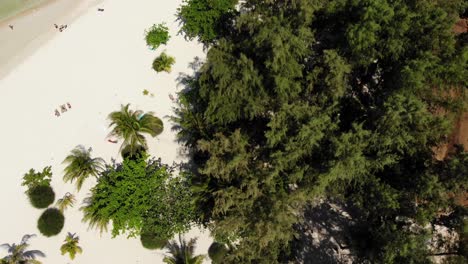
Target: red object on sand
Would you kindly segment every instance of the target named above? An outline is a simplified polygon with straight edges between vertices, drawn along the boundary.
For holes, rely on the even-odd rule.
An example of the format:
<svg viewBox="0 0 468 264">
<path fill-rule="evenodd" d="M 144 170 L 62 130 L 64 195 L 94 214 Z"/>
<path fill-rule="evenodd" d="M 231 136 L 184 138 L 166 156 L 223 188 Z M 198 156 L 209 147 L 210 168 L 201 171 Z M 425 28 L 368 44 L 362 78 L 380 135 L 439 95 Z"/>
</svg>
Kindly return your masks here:
<svg viewBox="0 0 468 264">
<path fill-rule="evenodd" d="M 108 139 L 108 142 L 113 143 L 114 143 L 114 144 L 118 142 L 119 141 L 115 140 Z"/>
</svg>

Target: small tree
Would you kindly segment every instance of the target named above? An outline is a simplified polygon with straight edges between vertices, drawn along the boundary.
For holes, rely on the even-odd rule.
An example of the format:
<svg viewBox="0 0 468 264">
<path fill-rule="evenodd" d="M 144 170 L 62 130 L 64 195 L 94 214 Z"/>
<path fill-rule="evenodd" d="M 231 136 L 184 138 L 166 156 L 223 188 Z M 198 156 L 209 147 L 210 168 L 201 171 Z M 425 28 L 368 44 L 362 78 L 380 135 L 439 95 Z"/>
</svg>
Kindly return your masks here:
<svg viewBox="0 0 468 264">
<path fill-rule="evenodd" d="M 61 246 L 60 250 L 62 255 L 69 254 L 71 260 L 75 259 L 76 254 L 81 254 L 83 250 L 82 249 L 78 244 L 79 242 L 79 237 L 75 235 L 77 234 L 71 234 L 69 231 L 64 241 L 65 243 Z"/>
<path fill-rule="evenodd" d="M 45 210 L 38 220 L 38 228 L 41 233 L 42 234 L 47 237 L 53 236 L 59 234 L 63 228 L 65 219 L 63 214 L 58 209 L 54 208 L 50 208 L 46 210 Z"/>
<path fill-rule="evenodd" d="M 213 263 L 222 263 L 225 256 L 228 252 L 228 248 L 223 244 L 218 242 L 213 242 L 210 246 L 208 250 L 208 254 Z"/>
<path fill-rule="evenodd" d="M 143 246 L 144 247 L 148 249 L 154 250 L 155 249 L 161 249 L 165 247 L 168 241 L 169 240 L 165 238 L 161 238 L 158 234 L 150 232 L 143 230 L 140 236 L 140 240 Z"/>
<path fill-rule="evenodd" d="M 52 178 L 51 166 L 47 166 L 41 171 L 43 172 L 36 172 L 35 170 L 31 168 L 28 173 L 24 174 L 23 179 L 22 186 L 27 186 L 28 190 L 29 190 L 37 186 L 50 186 L 51 176 Z M 27 190 L 26 193 L 28 192 Z"/>
<path fill-rule="evenodd" d="M 62 199 L 57 200 L 56 204 L 58 209 L 63 213 L 64 211 L 70 207 L 73 207 L 76 200 L 74 195 L 68 192 L 61 198 Z"/>
<path fill-rule="evenodd" d="M 170 73 L 171 71 L 171 67 L 175 62 L 175 58 L 166 54 L 164 51 L 160 56 L 159 56 L 153 61 L 153 65 L 152 65 L 154 70 L 159 73 L 160 72 L 164 71 Z"/>
<path fill-rule="evenodd" d="M 33 206 L 34 207 L 39 209 L 43 208 L 47 208 L 50 204 L 52 204 L 55 198 L 55 194 L 53 190 L 50 186 L 43 186 L 39 185 L 39 186 L 32 187 L 34 188 L 28 190 L 27 194 L 29 198 L 30 202 Z"/>
<path fill-rule="evenodd" d="M 167 255 L 163 260 L 164 263 L 171 264 L 201 264 L 206 256 L 204 255 L 198 255 L 194 256 L 195 246 L 197 238 L 191 238 L 188 242 L 184 239 L 182 239 L 179 233 L 179 239 L 178 243 L 174 240 L 168 243 L 166 247 L 169 251 L 170 255 Z"/>
<path fill-rule="evenodd" d="M 157 25 L 155 23 L 152 27 L 147 30 L 145 30 L 145 38 L 147 46 L 148 46 L 153 50 L 157 49 L 161 44 L 167 44 L 167 43 L 170 38 L 169 32 L 168 31 L 168 27 L 164 24 L 166 23 L 161 23 Z"/>
<path fill-rule="evenodd" d="M 81 145 L 77 145 L 71 152 L 71 154 L 66 157 L 62 163 L 66 164 L 63 178 L 65 182 L 72 182 L 76 180 L 76 185 L 79 192 L 85 180 L 90 176 L 97 177 L 99 173 L 103 168 L 104 160 L 101 158 L 92 158 L 91 155 L 92 148 L 87 149 Z"/>
<path fill-rule="evenodd" d="M 29 246 L 28 240 L 36 235 L 33 234 L 29 235 L 24 235 L 22 239 L 20 244 L 4 244 L 0 245 L 0 248 L 4 248 L 8 251 L 9 255 L 5 256 L 4 258 L 0 259 L 0 263 L 5 264 L 30 264 L 28 263 L 35 264 L 40 264 L 41 262 L 35 259 L 38 257 L 45 257 L 45 255 L 42 251 L 36 250 L 26 250 Z"/>
</svg>

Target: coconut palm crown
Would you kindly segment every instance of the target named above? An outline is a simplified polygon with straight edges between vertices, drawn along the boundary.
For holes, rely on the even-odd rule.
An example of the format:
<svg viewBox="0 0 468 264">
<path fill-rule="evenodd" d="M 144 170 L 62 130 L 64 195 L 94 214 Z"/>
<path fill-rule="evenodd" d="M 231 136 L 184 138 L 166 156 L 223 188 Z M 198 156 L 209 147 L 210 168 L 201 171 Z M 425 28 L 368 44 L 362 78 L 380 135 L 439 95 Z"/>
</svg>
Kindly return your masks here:
<svg viewBox="0 0 468 264">
<path fill-rule="evenodd" d="M 27 234 L 23 236 L 20 244 L 4 244 L 0 245 L 0 248 L 4 248 L 8 251 L 9 255 L 5 256 L 1 261 L 1 263 L 16 264 L 40 264 L 41 262 L 35 259 L 38 257 L 45 257 L 44 253 L 38 250 L 26 250 L 29 246 L 28 241 L 31 238 L 37 236 L 33 234 L 29 235 Z"/>
<path fill-rule="evenodd" d="M 70 207 L 73 207 L 76 200 L 74 195 L 68 192 L 62 197 L 62 198 L 57 200 L 56 205 L 59 210 L 63 213 L 64 211 Z"/>
<path fill-rule="evenodd" d="M 79 192 L 85 180 L 90 176 L 98 177 L 99 174 L 103 169 L 105 161 L 101 158 L 92 158 L 91 155 L 92 148 L 86 149 L 83 145 L 79 145 L 71 151 L 71 154 L 66 157 L 63 163 L 67 165 L 64 170 L 64 176 L 63 178 L 65 182 L 72 182 L 76 180 L 76 185 Z"/>
<path fill-rule="evenodd" d="M 116 111 L 109 114 L 108 118 L 111 122 L 109 127 L 112 127 L 112 131 L 110 132 L 110 136 L 114 136 L 123 140 L 120 150 L 127 148 L 133 153 L 137 151 L 141 146 L 147 149 L 147 143 L 143 133 L 149 134 L 150 136 L 155 137 L 163 131 L 163 123 L 161 119 L 157 117 L 151 112 L 144 113 L 143 111 L 139 110 L 134 111 L 129 109 L 130 104 L 122 105 L 120 111 Z"/>
<path fill-rule="evenodd" d="M 179 235 L 179 244 L 174 240 L 168 243 L 166 247 L 171 255 L 172 256 L 165 256 L 162 262 L 169 264 L 201 264 L 206 256 L 204 255 L 198 255 L 194 256 L 195 245 L 196 243 L 196 238 L 190 239 L 188 242 Z"/>
<path fill-rule="evenodd" d="M 79 237 L 72 233 L 68 232 L 68 234 L 64 241 L 65 243 L 61 246 L 60 250 L 62 255 L 69 254 L 71 260 L 75 259 L 76 254 L 80 254 L 83 252 L 82 248 L 78 245 L 79 241 Z"/>
</svg>

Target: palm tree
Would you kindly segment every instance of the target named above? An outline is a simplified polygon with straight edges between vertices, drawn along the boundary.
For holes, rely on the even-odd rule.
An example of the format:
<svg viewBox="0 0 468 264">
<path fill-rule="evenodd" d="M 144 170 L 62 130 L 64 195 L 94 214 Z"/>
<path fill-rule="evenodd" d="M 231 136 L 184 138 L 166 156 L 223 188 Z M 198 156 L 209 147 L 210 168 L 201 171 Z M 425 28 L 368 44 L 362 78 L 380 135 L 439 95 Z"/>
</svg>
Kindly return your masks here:
<svg viewBox="0 0 468 264">
<path fill-rule="evenodd" d="M 163 122 L 151 112 L 145 113 L 143 111 L 139 110 L 134 111 L 129 109 L 129 104 L 121 106 L 121 110 L 110 113 L 108 117 L 111 122 L 109 127 L 114 127 L 109 135 L 124 139 L 120 150 L 127 148 L 132 153 L 136 153 L 137 150 L 142 147 L 147 148 L 147 143 L 145 138 L 141 133 L 146 133 L 154 137 L 160 134 L 163 130 Z"/>
<path fill-rule="evenodd" d="M 67 192 L 62 198 L 57 200 L 56 205 L 59 210 L 63 213 L 69 207 L 73 207 L 74 204 L 76 200 L 74 195 L 68 192 Z"/>
<path fill-rule="evenodd" d="M 2 259 L 2 263 L 13 264 L 41 264 L 41 262 L 35 259 L 38 257 L 45 257 L 44 253 L 38 250 L 25 250 L 29 247 L 28 240 L 31 238 L 37 236 L 33 234 L 29 235 L 27 234 L 23 236 L 20 244 L 16 245 L 17 244 L 4 244 L 0 245 L 1 248 L 5 248 L 8 252 L 10 254 Z"/>
<path fill-rule="evenodd" d="M 179 233 L 179 244 L 174 240 L 168 243 L 167 248 L 172 256 L 165 256 L 162 262 L 169 264 L 201 264 L 206 256 L 204 255 L 200 255 L 194 256 L 195 245 L 197 238 L 190 239 L 189 243 L 184 239 L 182 239 Z"/>
<path fill-rule="evenodd" d="M 70 155 L 67 156 L 63 162 L 64 163 L 68 164 L 64 170 L 65 173 L 63 178 L 65 182 L 72 181 L 76 180 L 77 189 L 80 190 L 85 180 L 90 176 L 98 177 L 99 174 L 103 169 L 104 160 L 101 158 L 91 158 L 91 154 L 92 148 L 86 149 L 83 145 L 78 145 L 72 150 Z"/>
<path fill-rule="evenodd" d="M 65 243 L 61 246 L 60 251 L 61 249 L 61 254 L 64 255 L 67 253 L 69 254 L 71 260 L 73 260 L 78 253 L 81 254 L 83 250 L 82 249 L 79 245 L 78 247 L 79 239 L 79 237 L 74 235 L 77 235 L 75 234 L 71 234 L 69 231 L 68 234 L 64 241 Z"/>
<path fill-rule="evenodd" d="M 166 54 L 167 53 L 163 52 L 154 60 L 152 65 L 153 69 L 157 72 L 160 72 L 165 71 L 169 73 L 171 72 L 171 68 L 172 66 L 175 62 L 175 58 Z"/>
</svg>

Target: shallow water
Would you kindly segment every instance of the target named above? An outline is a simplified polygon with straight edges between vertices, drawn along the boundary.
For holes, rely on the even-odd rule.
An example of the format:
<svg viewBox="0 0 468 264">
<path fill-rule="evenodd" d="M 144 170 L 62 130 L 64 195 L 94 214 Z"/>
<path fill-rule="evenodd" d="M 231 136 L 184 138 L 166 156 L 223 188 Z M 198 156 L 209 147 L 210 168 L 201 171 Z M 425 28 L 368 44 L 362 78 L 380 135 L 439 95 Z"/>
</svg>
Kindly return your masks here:
<svg viewBox="0 0 468 264">
<path fill-rule="evenodd" d="M 49 0 L 0 0 L 0 22 L 1 22 L 7 19 L 28 9 L 33 8 Z"/>
</svg>

